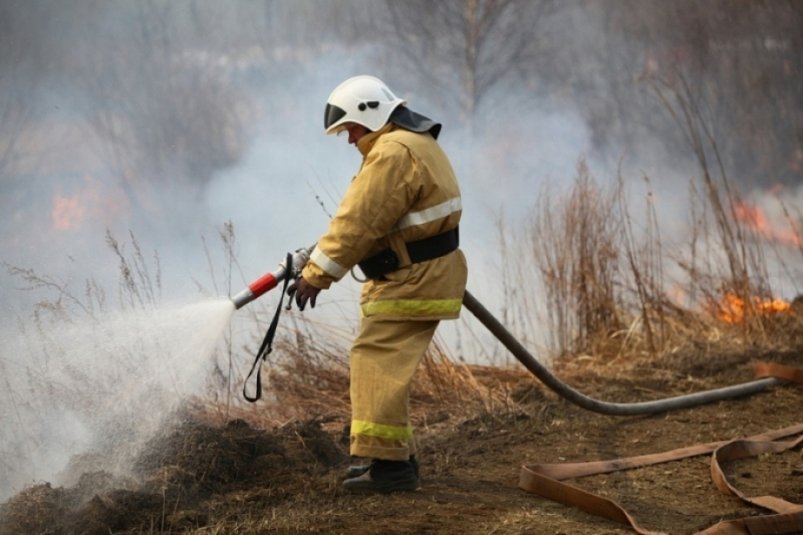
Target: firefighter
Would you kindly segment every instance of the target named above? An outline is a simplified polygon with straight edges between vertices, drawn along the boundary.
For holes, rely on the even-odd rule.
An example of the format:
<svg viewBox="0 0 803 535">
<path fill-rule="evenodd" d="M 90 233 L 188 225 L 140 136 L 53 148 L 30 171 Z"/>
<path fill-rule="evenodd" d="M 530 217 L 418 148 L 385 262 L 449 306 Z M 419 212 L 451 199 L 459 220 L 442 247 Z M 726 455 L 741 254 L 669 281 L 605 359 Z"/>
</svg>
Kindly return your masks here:
<svg viewBox="0 0 803 535">
<path fill-rule="evenodd" d="M 362 75 L 345 80 L 331 92 L 326 104 L 324 125 L 327 134 L 348 134 L 348 142 L 356 146 L 363 158 L 359 171 L 352 180 L 325 234 L 319 239 L 298 280 L 288 290 L 302 311 L 308 302 L 314 308 L 318 294 L 359 265 L 367 280 L 362 286 L 360 300 L 360 327 L 350 352 L 350 396 L 351 402 L 350 455 L 364 459 L 363 465 L 351 467 L 342 486 L 351 492 L 386 492 L 415 490 L 418 486 L 418 468 L 409 411 L 409 388 L 415 371 L 433 337 L 440 320 L 458 318 L 468 274 L 465 258 L 458 246 L 458 225 L 462 211 L 459 186 L 448 158 L 436 141 L 442 125 L 413 111 L 377 77 Z"/>
</svg>

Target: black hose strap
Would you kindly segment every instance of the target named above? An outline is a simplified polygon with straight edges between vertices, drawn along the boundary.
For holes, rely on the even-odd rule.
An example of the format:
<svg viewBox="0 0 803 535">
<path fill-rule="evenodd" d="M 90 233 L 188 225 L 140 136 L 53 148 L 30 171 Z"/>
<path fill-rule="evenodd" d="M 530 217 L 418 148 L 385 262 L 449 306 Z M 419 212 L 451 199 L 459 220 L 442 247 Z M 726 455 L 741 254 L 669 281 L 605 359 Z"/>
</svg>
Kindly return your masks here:
<svg viewBox="0 0 803 535">
<path fill-rule="evenodd" d="M 262 395 L 261 370 L 261 362 L 265 360 L 272 350 L 272 345 L 276 332 L 284 298 L 293 269 L 292 262 L 292 254 L 288 253 L 286 259 L 286 268 L 283 286 L 278 305 L 275 313 L 271 322 L 248 375 L 245 380 L 243 387 L 243 395 L 246 400 L 253 403 L 259 400 Z M 247 383 L 255 370 L 257 371 L 256 378 L 256 389 L 255 396 L 249 396 L 247 392 Z"/>
</svg>

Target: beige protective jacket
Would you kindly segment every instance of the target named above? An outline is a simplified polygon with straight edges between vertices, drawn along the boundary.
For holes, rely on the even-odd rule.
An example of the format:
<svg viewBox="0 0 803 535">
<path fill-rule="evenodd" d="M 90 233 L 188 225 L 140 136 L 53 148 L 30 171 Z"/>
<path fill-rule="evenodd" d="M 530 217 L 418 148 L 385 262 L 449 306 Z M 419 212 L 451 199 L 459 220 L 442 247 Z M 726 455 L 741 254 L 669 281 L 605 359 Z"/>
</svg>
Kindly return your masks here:
<svg viewBox="0 0 803 535">
<path fill-rule="evenodd" d="M 460 191 L 449 160 L 435 139 L 429 133 L 415 133 L 390 123 L 380 130 L 363 136 L 357 145 L 363 157 L 361 168 L 352 181 L 327 231 L 318 241 L 301 275 L 310 283 L 319 288 L 327 288 L 345 275 L 359 262 L 390 246 L 400 259 L 400 269 L 384 276 L 382 280 L 370 280 L 363 285 L 360 302 L 362 315 L 366 317 L 379 316 L 397 320 L 414 319 L 453 319 L 459 315 L 466 283 L 467 269 L 465 257 L 459 249 L 441 257 L 411 265 L 405 243 L 433 236 L 457 227 L 462 211 Z"/>
</svg>

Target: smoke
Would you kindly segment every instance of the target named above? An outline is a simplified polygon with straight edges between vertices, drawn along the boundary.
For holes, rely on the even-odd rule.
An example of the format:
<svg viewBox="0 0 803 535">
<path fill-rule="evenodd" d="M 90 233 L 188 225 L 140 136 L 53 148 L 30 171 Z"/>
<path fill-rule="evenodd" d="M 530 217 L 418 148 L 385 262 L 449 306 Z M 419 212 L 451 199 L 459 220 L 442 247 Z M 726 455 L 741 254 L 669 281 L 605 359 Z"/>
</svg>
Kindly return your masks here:
<svg viewBox="0 0 803 535">
<path fill-rule="evenodd" d="M 86 265 L 76 260 L 110 258 L 102 243 L 107 228 L 117 237 L 133 232 L 149 251 L 157 251 L 165 274 L 165 290 L 177 297 L 190 295 L 207 275 L 201 235 L 214 247 L 219 226 L 231 219 L 237 234 L 238 252 L 246 279 L 272 266 L 284 251 L 316 240 L 359 162 L 357 153 L 340 141 L 320 135 L 321 106 L 332 87 L 349 75 L 370 71 L 384 78 L 417 109 L 445 123 L 443 140 L 463 185 L 467 207 L 465 248 L 477 242 L 475 259 L 485 259 L 494 242 L 495 222 L 501 212 L 514 226 L 521 225 L 544 182 L 571 183 L 578 158 L 585 156 L 595 177 L 608 182 L 621 172 L 628 180 L 649 176 L 655 188 L 665 189 L 670 211 L 682 204 L 687 182 L 697 171 L 691 157 L 679 154 L 671 120 L 638 76 L 661 43 L 642 43 L 624 15 L 576 2 L 548 13 L 534 43 L 543 48 L 530 58 L 534 67 L 508 68 L 487 90 L 470 125 L 456 107 L 460 88 L 444 92 L 442 84 L 396 68 L 409 51 L 400 48 L 392 32 L 364 32 L 366 41 L 349 40 L 352 30 L 382 23 L 379 4 L 362 3 L 346 17 L 343 9 L 314 2 L 266 8 L 245 4 L 223 9 L 205 1 L 190 4 L 151 2 L 138 7 L 79 4 L 68 10 L 55 1 L 4 6 L 10 27 L 2 63 L 16 95 L 28 95 L 25 103 L 30 112 L 23 142 L 14 146 L 16 158 L 2 169 L 2 205 L 7 223 L 0 232 L 8 265 L 41 267 L 78 286 L 91 276 L 113 284 L 117 272 L 111 261 Z M 5 278 L 0 293 L 6 312 L 23 315 L 36 296 L 14 291 L 19 282 Z M 671 43 L 676 36 L 668 31 L 661 38 Z"/>
</svg>

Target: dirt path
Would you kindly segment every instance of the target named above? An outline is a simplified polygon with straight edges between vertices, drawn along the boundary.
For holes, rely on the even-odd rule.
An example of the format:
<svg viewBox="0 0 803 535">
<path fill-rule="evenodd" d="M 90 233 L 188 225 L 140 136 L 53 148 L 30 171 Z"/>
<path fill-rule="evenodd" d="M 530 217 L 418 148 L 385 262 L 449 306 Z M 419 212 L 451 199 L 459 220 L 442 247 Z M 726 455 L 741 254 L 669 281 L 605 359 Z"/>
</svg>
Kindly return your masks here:
<svg viewBox="0 0 803 535">
<path fill-rule="evenodd" d="M 455 433 L 440 439 L 434 438 L 438 430 L 431 430 L 430 444 L 423 451 L 425 474 L 422 489 L 413 495 L 366 497 L 339 495 L 335 478 L 321 483 L 334 494 L 319 514 L 295 516 L 292 506 L 281 513 L 298 519 L 303 531 L 360 529 L 363 533 L 473 533 L 599 534 L 632 533 L 632 530 L 524 492 L 517 488 L 519 467 L 525 463 L 599 460 L 663 451 L 697 443 L 724 440 L 787 426 L 800 420 L 803 401 L 799 388 L 785 387 L 747 399 L 713 405 L 679 413 L 640 418 L 620 419 L 595 415 L 560 402 L 548 403 L 548 409 L 534 416 L 528 413 L 510 414 L 500 418 L 486 417 L 463 423 Z M 621 502 L 643 527 L 674 534 L 693 533 L 721 520 L 762 513 L 718 492 L 709 480 L 708 457 L 699 457 L 656 466 L 577 480 L 576 485 Z M 741 484 L 803 504 L 803 461 L 798 450 L 758 461 L 741 461 L 735 471 Z M 315 517 L 309 524 L 302 519 Z M 328 515 L 324 510 L 338 511 Z"/>
</svg>

